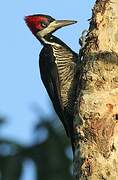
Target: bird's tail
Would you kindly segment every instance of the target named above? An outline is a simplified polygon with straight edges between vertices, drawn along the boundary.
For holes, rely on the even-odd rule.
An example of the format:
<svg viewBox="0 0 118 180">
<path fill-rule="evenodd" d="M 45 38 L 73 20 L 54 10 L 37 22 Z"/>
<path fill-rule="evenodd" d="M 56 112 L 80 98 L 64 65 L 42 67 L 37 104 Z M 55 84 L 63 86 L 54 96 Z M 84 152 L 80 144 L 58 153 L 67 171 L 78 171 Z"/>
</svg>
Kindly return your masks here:
<svg viewBox="0 0 118 180">
<path fill-rule="evenodd" d="M 68 125 L 68 132 L 67 132 L 69 137 L 71 141 L 71 144 L 73 153 L 73 155 L 75 151 L 74 142 L 74 133 L 73 120 L 73 115 L 69 113 L 66 111 L 65 110 L 64 114 L 66 121 Z"/>
</svg>

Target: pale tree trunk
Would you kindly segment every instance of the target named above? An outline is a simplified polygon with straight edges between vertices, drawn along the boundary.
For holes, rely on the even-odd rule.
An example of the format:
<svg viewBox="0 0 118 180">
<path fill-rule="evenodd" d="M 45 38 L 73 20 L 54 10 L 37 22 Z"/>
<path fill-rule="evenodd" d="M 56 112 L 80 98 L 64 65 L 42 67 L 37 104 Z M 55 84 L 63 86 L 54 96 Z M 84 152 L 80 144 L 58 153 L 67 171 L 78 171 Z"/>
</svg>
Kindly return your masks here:
<svg viewBox="0 0 118 180">
<path fill-rule="evenodd" d="M 87 38 L 86 43 L 80 54 L 81 58 L 81 69 L 80 67 L 81 75 L 78 84 L 78 98 L 76 106 L 75 120 L 74 124 L 75 130 L 75 145 L 74 168 L 74 176 L 76 180 L 117 180 L 118 178 L 118 0 L 97 0 L 93 10 L 93 13 Z"/>
</svg>

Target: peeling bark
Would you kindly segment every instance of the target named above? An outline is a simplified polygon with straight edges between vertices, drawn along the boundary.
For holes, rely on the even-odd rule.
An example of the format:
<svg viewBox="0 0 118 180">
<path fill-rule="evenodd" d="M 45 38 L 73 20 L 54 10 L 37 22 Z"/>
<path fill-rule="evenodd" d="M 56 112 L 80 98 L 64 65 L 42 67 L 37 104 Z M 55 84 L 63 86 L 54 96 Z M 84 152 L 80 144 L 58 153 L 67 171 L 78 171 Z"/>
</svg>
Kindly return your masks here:
<svg viewBox="0 0 118 180">
<path fill-rule="evenodd" d="M 78 85 L 78 98 L 75 111 L 75 120 L 74 124 L 75 132 L 75 145 L 74 168 L 74 175 L 75 179 L 80 180 L 117 180 L 118 178 L 118 0 L 97 0 L 93 10 L 92 18 L 90 24 L 89 32 L 87 38 L 86 43 L 80 54 L 81 63 L 81 67 L 80 72 L 81 73 Z"/>
</svg>

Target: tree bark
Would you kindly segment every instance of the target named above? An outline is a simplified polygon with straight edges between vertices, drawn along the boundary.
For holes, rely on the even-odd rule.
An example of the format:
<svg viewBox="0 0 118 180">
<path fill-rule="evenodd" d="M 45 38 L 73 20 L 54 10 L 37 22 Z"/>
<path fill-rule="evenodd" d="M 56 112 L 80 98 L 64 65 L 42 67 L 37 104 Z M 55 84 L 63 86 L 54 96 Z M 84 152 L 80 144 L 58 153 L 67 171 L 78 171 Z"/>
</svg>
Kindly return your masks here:
<svg viewBox="0 0 118 180">
<path fill-rule="evenodd" d="M 74 122 L 75 136 L 75 147 L 74 164 L 73 162 L 74 170 L 74 176 L 76 180 L 114 180 L 118 180 L 118 0 L 97 0 L 93 9 L 92 16 L 90 23 L 89 31 L 87 37 L 85 46 L 80 50 L 80 55 L 79 57 L 81 61 L 80 66 L 80 76 L 78 84 L 78 97 L 75 109 L 75 118 Z"/>
</svg>

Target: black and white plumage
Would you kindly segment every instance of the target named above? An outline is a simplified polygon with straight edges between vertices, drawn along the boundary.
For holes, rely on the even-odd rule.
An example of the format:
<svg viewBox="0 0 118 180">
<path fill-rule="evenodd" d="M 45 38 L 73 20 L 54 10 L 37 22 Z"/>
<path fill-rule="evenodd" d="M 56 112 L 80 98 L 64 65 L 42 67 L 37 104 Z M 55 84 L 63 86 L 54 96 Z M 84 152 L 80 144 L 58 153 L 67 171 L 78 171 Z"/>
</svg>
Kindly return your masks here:
<svg viewBox="0 0 118 180">
<path fill-rule="evenodd" d="M 42 29 L 35 34 L 33 33 L 40 41 L 44 46 L 40 53 L 39 59 L 39 63 L 41 78 L 46 89 L 53 104 L 55 110 L 60 119 L 63 124 L 67 134 L 71 139 L 72 143 L 73 141 L 73 121 L 74 105 L 76 100 L 77 82 L 77 69 L 78 55 L 67 46 L 66 44 L 56 37 L 52 35 L 52 31 L 53 32 L 57 29 L 61 28 L 61 27 L 75 23 L 75 21 L 68 21 L 59 20 L 57 21 L 50 17 L 44 15 L 43 17 L 44 17 L 43 21 L 45 21 L 45 25 L 47 22 L 47 26 L 43 29 Z M 42 15 L 40 15 L 34 16 L 28 16 L 26 20 L 26 23 L 30 26 L 31 26 L 32 19 L 33 17 L 33 22 L 34 24 L 35 17 L 39 17 L 39 21 L 41 18 L 41 23 L 42 21 Z M 34 27 L 29 27 L 31 28 L 29 29 L 34 29 Z"/>
<path fill-rule="evenodd" d="M 64 125 L 65 128 L 68 135 L 70 136 L 70 129 L 68 126 L 72 125 L 72 121 L 71 117 L 73 116 L 74 104 L 76 96 L 76 85 L 74 84 L 76 81 L 77 76 L 76 78 L 77 65 L 78 55 L 71 50 L 67 45 L 60 40 L 53 36 L 51 36 L 48 40 L 49 44 L 46 44 L 42 50 L 40 54 L 40 58 L 39 63 L 41 75 L 42 80 L 52 101 L 54 108 L 60 119 Z M 70 121 L 71 122 L 67 122 L 66 116 L 68 115 L 68 121 Z"/>
</svg>

